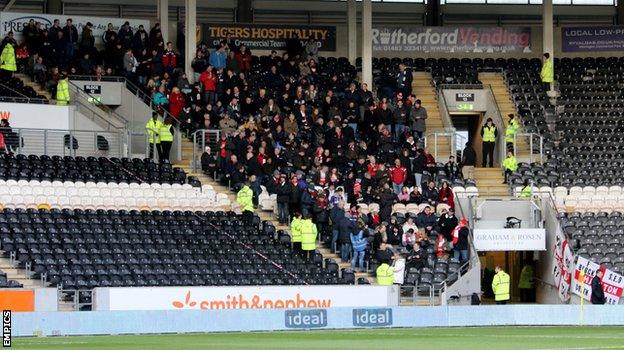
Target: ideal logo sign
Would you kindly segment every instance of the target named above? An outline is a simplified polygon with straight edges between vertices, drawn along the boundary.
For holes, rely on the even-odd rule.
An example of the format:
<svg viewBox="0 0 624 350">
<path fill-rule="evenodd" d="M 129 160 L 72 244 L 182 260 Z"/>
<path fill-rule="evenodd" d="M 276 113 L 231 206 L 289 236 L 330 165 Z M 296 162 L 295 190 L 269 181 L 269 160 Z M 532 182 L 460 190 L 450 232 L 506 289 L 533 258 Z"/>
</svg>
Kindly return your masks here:
<svg viewBox="0 0 624 350">
<path fill-rule="evenodd" d="M 323 309 L 312 309 L 308 310 L 289 310 L 285 311 L 285 328 L 296 328 L 301 329 L 318 328 L 327 327 L 327 311 Z"/>
<path fill-rule="evenodd" d="M 392 309 L 386 308 L 382 308 L 378 309 L 353 309 L 353 325 L 357 327 L 376 327 L 389 326 L 393 324 L 392 313 Z"/>
</svg>

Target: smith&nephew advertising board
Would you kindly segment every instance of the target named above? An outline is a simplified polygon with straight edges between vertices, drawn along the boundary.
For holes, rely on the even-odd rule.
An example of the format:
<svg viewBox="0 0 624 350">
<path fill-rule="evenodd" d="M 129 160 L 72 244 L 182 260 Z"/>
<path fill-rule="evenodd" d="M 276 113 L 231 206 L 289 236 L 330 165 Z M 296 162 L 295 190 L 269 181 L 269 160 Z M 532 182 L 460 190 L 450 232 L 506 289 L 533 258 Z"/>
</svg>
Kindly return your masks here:
<svg viewBox="0 0 624 350">
<path fill-rule="evenodd" d="M 228 35 L 230 35 L 237 45 L 243 44 L 251 49 L 272 50 L 280 50 L 286 48 L 287 41 L 293 39 L 300 39 L 302 45 L 311 37 L 316 40 L 320 51 L 336 51 L 336 28 L 333 26 L 312 26 L 290 25 L 272 25 L 250 24 L 204 24 L 203 31 L 203 39 L 209 47 L 213 47 Z"/>
<path fill-rule="evenodd" d="M 401 27 L 376 27 L 372 29 L 373 50 L 379 52 L 421 52 L 425 53 L 434 52 L 485 53 L 531 53 L 531 27 L 433 27 L 403 26 Z"/>
</svg>

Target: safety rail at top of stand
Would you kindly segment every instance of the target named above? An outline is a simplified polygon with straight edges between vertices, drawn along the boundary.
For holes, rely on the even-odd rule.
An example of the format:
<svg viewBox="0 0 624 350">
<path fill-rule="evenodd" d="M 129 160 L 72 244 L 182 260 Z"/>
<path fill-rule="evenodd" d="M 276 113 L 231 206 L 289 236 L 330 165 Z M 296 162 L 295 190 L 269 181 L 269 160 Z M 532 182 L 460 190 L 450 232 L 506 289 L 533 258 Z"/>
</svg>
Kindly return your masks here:
<svg viewBox="0 0 624 350">
<path fill-rule="evenodd" d="M 435 87 L 437 91 L 443 90 L 446 89 L 484 89 L 484 84 L 449 84 L 443 83 L 441 84 L 436 84 Z"/>
<path fill-rule="evenodd" d="M 132 153 L 131 145 L 128 134 L 122 131 L 107 131 L 48 129 L 18 128 L 0 128 L 0 132 L 4 135 L 5 143 L 8 151 L 20 154 L 27 154 L 73 156 L 92 156 L 125 157 Z"/>
<path fill-rule="evenodd" d="M 14 97 L 4 96 L 0 97 L 0 102 L 7 102 L 26 103 L 45 104 L 49 104 L 49 101 L 47 99 L 39 98 L 33 98 L 26 95 L 4 84 L 0 83 L 0 88 L 8 90 L 20 96 L 18 97 Z"/>
</svg>

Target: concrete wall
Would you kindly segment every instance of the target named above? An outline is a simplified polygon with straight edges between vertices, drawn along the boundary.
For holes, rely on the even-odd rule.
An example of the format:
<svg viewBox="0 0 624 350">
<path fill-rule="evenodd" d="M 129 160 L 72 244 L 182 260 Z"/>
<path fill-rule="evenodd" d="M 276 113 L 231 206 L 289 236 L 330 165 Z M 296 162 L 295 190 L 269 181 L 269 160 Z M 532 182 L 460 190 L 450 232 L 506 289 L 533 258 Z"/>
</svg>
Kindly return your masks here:
<svg viewBox="0 0 624 350">
<path fill-rule="evenodd" d="M 263 310 L 256 309 L 199 311 L 195 310 L 177 311 L 123 311 L 101 312 L 48 312 L 14 313 L 12 331 L 14 336 L 31 336 L 35 333 L 45 335 L 93 335 L 116 334 L 174 333 L 292 330 L 303 329 L 349 329 L 367 327 L 433 327 L 456 326 L 531 325 L 577 325 L 582 321 L 584 325 L 624 325 L 624 306 L 588 305 L 584 306 L 584 318 L 580 318 L 580 307 L 571 305 L 492 305 L 482 306 L 397 307 L 368 309 L 364 308 L 301 309 Z M 370 322 L 370 318 L 361 317 L 372 313 L 384 315 L 384 322 Z M 315 318 L 315 324 L 302 324 L 301 320 L 304 315 Z"/>
</svg>

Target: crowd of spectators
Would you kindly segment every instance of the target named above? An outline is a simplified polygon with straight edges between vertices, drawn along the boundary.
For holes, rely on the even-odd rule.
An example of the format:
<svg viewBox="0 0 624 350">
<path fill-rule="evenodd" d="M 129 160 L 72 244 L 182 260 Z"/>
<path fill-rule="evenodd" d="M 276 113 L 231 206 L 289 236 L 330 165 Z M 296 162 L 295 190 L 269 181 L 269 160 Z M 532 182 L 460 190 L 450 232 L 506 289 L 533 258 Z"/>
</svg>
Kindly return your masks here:
<svg viewBox="0 0 624 350">
<path fill-rule="evenodd" d="M 411 254 L 436 240 L 451 242 L 450 232 L 457 224 L 453 214 L 454 206 L 451 184 L 462 177 L 461 167 L 451 155 L 446 164 L 438 163 L 423 144 L 428 110 L 411 90 L 411 70 L 400 64 L 394 84 L 384 84 L 383 91 L 374 92 L 356 81 L 355 68 L 344 59 L 324 58 L 319 55 L 317 42 L 312 38 L 303 43 L 292 39 L 282 55 L 273 50 L 269 56 L 255 57 L 248 48 L 227 36 L 214 48 L 200 42 L 192 62 L 193 72 L 185 72 L 181 67 L 183 60 L 171 42 L 164 43 L 159 23 L 148 31 L 141 26 L 133 32 L 128 22 L 116 32 L 110 24 L 102 39 L 104 46 L 100 51 L 96 48 L 90 22 L 85 25 L 80 36 L 70 19 L 62 27 L 57 19 L 49 30 L 32 20 L 24 27 L 24 41 L 17 46 L 29 52 L 21 67 L 49 89 L 53 89 L 62 73 L 95 75 L 101 77 L 108 75 L 124 76 L 152 95 L 153 103 L 179 121 L 182 135 L 190 136 L 197 129 L 219 129 L 221 137 L 207 141 L 217 146 L 207 148 L 201 159 L 202 169 L 237 190 L 250 180 L 256 206 L 263 190 L 276 195 L 279 222 L 286 225 L 296 212 L 313 218 L 322 236 L 334 247 L 341 250 L 343 260 L 361 261 L 364 251 L 373 252 L 381 262 L 398 252 Z M 408 217 L 393 215 L 393 204 L 425 204 L 425 209 Z M 379 210 L 363 215 L 358 204 L 379 203 Z M 436 213 L 436 205 L 443 203 L 449 207 L 440 217 Z"/>
</svg>

